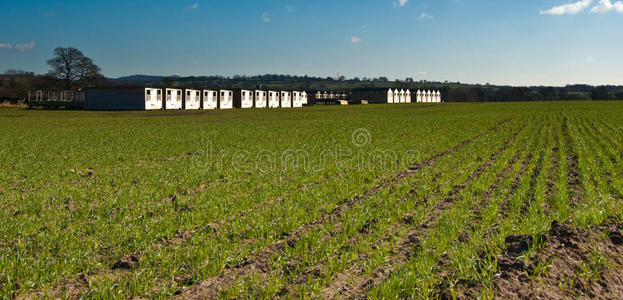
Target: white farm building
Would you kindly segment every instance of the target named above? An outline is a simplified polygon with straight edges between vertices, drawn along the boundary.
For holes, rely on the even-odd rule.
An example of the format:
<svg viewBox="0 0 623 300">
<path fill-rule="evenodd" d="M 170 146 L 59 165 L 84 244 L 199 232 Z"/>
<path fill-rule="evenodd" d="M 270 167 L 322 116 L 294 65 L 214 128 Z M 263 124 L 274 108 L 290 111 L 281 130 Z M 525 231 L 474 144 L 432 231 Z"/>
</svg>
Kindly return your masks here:
<svg viewBox="0 0 623 300">
<path fill-rule="evenodd" d="M 221 109 L 232 109 L 233 107 L 233 91 L 231 90 L 221 90 L 219 91 L 219 95 L 218 108 Z"/>
<path fill-rule="evenodd" d="M 269 90 L 268 93 L 268 107 L 271 108 L 276 108 L 280 107 L 280 93 L 279 91 Z"/>
<path fill-rule="evenodd" d="M 204 109 L 217 109 L 218 107 L 218 91 L 214 90 L 203 90 L 202 107 Z"/>
<path fill-rule="evenodd" d="M 189 110 L 201 109 L 201 91 L 192 89 L 187 89 L 185 90 L 184 103 L 184 109 Z"/>
<path fill-rule="evenodd" d="M 168 88 L 166 89 L 165 90 L 165 102 L 164 109 L 182 109 L 183 105 L 183 100 L 182 89 Z"/>
<path fill-rule="evenodd" d="M 257 108 L 266 108 L 267 106 L 267 91 L 260 90 L 256 90 L 255 92 L 254 101 L 254 107 Z"/>
<path fill-rule="evenodd" d="M 292 93 L 287 91 L 281 91 L 280 96 L 281 103 L 280 107 L 284 108 L 288 108 L 292 107 L 292 98 L 291 100 Z"/>
</svg>

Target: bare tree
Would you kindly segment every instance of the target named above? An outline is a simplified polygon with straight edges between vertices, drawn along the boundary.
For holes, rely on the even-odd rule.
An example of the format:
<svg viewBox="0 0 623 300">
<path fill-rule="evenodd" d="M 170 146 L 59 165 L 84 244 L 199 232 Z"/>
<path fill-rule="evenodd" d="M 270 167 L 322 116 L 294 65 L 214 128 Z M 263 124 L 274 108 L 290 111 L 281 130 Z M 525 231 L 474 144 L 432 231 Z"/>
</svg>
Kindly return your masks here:
<svg viewBox="0 0 623 300">
<path fill-rule="evenodd" d="M 54 57 L 47 61 L 47 64 L 51 66 L 50 74 L 56 77 L 64 82 L 67 89 L 71 89 L 94 83 L 99 81 L 104 77 L 100 74 L 101 68 L 94 64 L 91 58 L 86 57 L 81 51 L 72 47 L 67 48 L 59 47 L 54 50 Z"/>
</svg>

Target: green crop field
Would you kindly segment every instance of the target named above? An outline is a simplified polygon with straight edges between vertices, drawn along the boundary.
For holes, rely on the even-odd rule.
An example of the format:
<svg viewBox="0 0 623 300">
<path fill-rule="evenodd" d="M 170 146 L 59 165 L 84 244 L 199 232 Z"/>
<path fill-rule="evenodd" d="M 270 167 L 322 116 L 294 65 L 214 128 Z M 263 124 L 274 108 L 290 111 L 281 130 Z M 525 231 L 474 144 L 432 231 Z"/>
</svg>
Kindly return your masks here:
<svg viewBox="0 0 623 300">
<path fill-rule="evenodd" d="M 488 104 L 426 104 L 327 106 L 268 110 L 118 112 L 46 111 L 0 108 L 0 298 L 374 298 L 525 298 L 623 297 L 623 102 L 536 102 Z"/>
</svg>

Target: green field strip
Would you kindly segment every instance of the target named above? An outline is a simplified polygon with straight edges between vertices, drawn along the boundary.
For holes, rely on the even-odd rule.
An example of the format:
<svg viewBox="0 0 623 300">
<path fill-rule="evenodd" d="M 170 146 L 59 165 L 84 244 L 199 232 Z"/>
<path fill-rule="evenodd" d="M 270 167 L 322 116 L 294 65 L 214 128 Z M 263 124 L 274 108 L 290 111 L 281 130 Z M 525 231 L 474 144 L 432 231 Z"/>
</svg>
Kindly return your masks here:
<svg viewBox="0 0 623 300">
<path fill-rule="evenodd" d="M 407 291 L 425 297 L 432 294 L 436 283 L 433 277 L 436 262 L 444 252 L 457 237 L 462 227 L 473 217 L 469 213 L 478 203 L 497 176 L 503 169 L 503 162 L 498 162 L 489 167 L 496 167 L 480 175 L 472 182 L 467 184 L 454 205 L 445 211 L 433 225 L 429 227 L 421 237 L 421 245 L 413 256 L 407 261 L 405 265 L 390 274 L 382 284 L 373 288 L 367 296 L 372 298 L 395 297 L 407 297 Z M 505 160 L 510 160 L 520 147 L 516 144 L 514 148 L 500 149 Z M 417 277 L 418 283 L 413 286 L 402 276 Z"/>
<path fill-rule="evenodd" d="M 612 199 L 609 186 L 601 177 L 602 171 L 600 167 L 600 163 L 596 160 L 595 154 L 596 148 L 588 146 L 584 136 L 579 127 L 583 121 L 578 118 L 574 118 L 569 127 L 571 141 L 575 146 L 578 159 L 578 164 L 582 178 L 585 194 L 584 200 L 577 209 L 572 220 L 574 225 L 583 228 L 587 226 L 600 224 L 606 217 L 603 213 L 603 209 L 612 204 Z"/>
<path fill-rule="evenodd" d="M 483 217 L 477 228 L 471 230 L 463 243 L 457 243 L 447 255 L 451 261 L 449 265 L 453 271 L 438 292 L 446 296 L 456 297 L 460 294 L 470 297 L 482 297 L 486 298 L 495 296 L 490 291 L 492 279 L 496 276 L 497 269 L 496 258 L 503 251 L 505 237 L 525 230 L 534 231 L 525 227 L 525 218 L 535 212 L 534 207 L 540 207 L 543 201 L 536 201 L 544 192 L 534 192 L 537 182 L 536 178 L 544 178 L 547 173 L 540 170 L 546 152 L 543 141 L 552 138 L 547 130 L 543 130 L 544 124 L 541 124 L 538 134 L 534 135 L 529 146 L 522 150 L 521 159 L 517 161 L 513 168 L 512 175 L 506 178 L 501 188 L 497 190 L 492 203 L 481 213 Z M 478 287 L 478 294 L 465 294 L 465 289 L 469 286 Z M 524 203 L 529 200 L 532 204 L 527 207 Z M 529 153 L 538 153 L 530 156 Z"/>
<path fill-rule="evenodd" d="M 327 220 L 333 219 L 332 215 L 339 216 L 344 208 L 348 208 L 353 205 L 348 203 L 349 202 L 344 202 L 342 205 L 334 207 L 334 208 L 326 210 L 328 212 L 332 212 L 329 214 L 319 215 L 318 217 L 322 219 Z M 372 195 L 378 192 L 378 188 L 388 184 L 390 182 L 385 182 L 385 183 L 376 187 L 372 194 L 365 193 L 363 197 L 359 197 L 361 198 L 356 201 L 358 202 L 368 198 Z M 411 171 L 404 172 L 404 171 L 394 176 L 394 179 L 401 179 L 409 175 Z M 323 221 L 309 228 L 318 228 L 327 221 Z M 305 230 L 303 231 L 299 231 L 293 235 L 298 238 L 300 234 L 305 232 L 309 230 Z M 489 129 L 478 135 L 479 136 L 491 130 L 495 129 L 496 127 Z M 269 251 L 272 252 L 276 252 L 276 248 Z M 278 246 L 282 247 L 283 243 L 279 243 Z M 289 239 L 291 239 L 294 237 L 290 234 Z M 506 122 L 500 122 L 499 126 Z M 347 204 L 349 206 L 343 206 Z M 459 145 L 464 144 L 463 142 Z M 416 167 L 417 169 L 421 167 Z M 275 244 L 271 246 L 276 246 Z M 436 157 L 440 155 L 436 155 Z M 446 151 L 442 152 L 445 153 Z"/>
<path fill-rule="evenodd" d="M 602 131 L 604 127 L 597 127 L 594 120 L 589 118 L 588 120 L 589 126 L 584 126 L 584 129 L 592 139 L 600 145 L 601 154 L 608 157 L 609 161 L 604 161 L 608 170 L 607 176 L 608 176 L 607 180 L 616 193 L 617 199 L 623 199 L 623 158 L 621 154 L 623 150 L 622 146 L 613 141 L 611 137 Z"/>
<path fill-rule="evenodd" d="M 397 221 L 410 211 L 415 215 L 424 216 L 443 197 L 438 194 L 439 189 L 443 189 L 449 192 L 454 185 L 449 184 L 457 175 L 448 171 L 469 161 L 468 157 L 459 154 L 464 152 L 473 153 L 471 149 L 462 149 L 449 155 L 436 163 L 434 169 L 429 170 L 429 174 L 420 173 L 417 177 L 427 175 L 424 179 L 414 178 L 391 187 L 388 197 L 379 193 L 361 205 L 354 208 L 345 215 L 337 228 L 331 227 L 298 241 L 290 251 L 286 251 L 277 263 L 280 267 L 274 267 L 272 272 L 276 278 L 267 280 L 271 282 L 283 282 L 287 284 L 283 289 L 290 295 L 300 294 L 309 296 L 319 292 L 319 288 L 328 283 L 335 274 L 354 262 L 360 261 L 364 253 L 372 255 L 379 248 L 375 241 L 388 241 L 391 234 L 393 240 L 400 236 L 394 232 L 407 231 L 403 223 Z M 257 276 L 254 280 L 249 280 L 247 284 L 255 284 L 253 289 L 262 295 L 270 296 L 271 294 L 258 288 L 260 278 L 266 282 L 266 277 Z M 413 203 L 408 203 L 413 194 L 422 195 L 426 199 Z M 412 187 L 421 182 L 434 183 L 423 190 Z M 444 161 L 456 155 L 461 163 Z M 241 293 L 249 287 L 239 286 L 238 289 Z M 274 290 L 277 284 L 268 284 L 269 288 Z M 235 292 L 226 296 L 240 297 Z M 474 159 L 480 156 L 471 153 Z M 322 298 L 333 297 L 321 294 Z M 349 250 L 355 250 L 342 253 L 344 249 Z M 286 283 L 295 283 L 294 287 Z M 377 249 L 369 249 L 373 245 Z M 439 186 L 440 182 L 446 183 Z M 300 287 L 301 282 L 305 285 Z"/>
</svg>

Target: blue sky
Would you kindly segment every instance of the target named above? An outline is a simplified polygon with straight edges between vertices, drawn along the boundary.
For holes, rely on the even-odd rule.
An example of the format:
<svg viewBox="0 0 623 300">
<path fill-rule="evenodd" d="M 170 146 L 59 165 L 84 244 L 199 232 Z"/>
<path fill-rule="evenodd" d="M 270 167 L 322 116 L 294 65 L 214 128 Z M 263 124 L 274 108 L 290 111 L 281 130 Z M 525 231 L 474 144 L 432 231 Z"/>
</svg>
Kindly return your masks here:
<svg viewBox="0 0 623 300">
<path fill-rule="evenodd" d="M 75 46 L 96 61 L 106 76 L 113 77 L 135 74 L 170 75 L 294 74 L 298 75 L 364 77 L 412 78 L 429 80 L 521 85 L 560 85 L 576 83 L 601 84 L 623 84 L 623 3 L 619 0 L 389 0 L 247 0 L 105 1 L 5 0 L 0 2 L 0 72 L 13 68 L 43 73 L 49 69 L 45 63 L 57 46 Z"/>
</svg>

